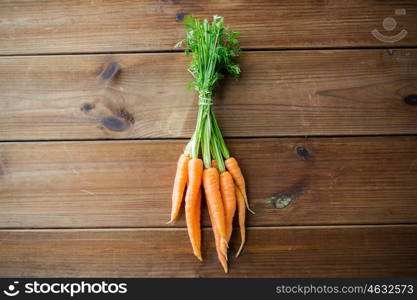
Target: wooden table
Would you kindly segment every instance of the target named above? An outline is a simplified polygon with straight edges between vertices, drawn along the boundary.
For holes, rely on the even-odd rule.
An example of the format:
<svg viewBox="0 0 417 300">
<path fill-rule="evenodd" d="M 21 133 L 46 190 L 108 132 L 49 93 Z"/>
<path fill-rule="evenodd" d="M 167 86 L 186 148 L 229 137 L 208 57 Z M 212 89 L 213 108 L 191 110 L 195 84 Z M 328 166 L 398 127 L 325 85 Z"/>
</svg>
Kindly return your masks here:
<svg viewBox="0 0 417 300">
<path fill-rule="evenodd" d="M 213 277 L 224 276 L 216 257 L 206 211 L 203 220 L 204 264 L 192 256 L 183 218 L 172 227 L 167 225 L 171 187 L 177 158 L 193 130 L 196 114 L 195 93 L 186 90 L 188 58 L 171 47 L 185 35 L 182 20 L 191 13 L 198 17 L 223 16 L 232 29 L 241 31 L 241 43 L 244 51 L 240 60 L 242 75 L 241 80 L 226 79 L 216 94 L 216 111 L 232 152 L 238 158 L 247 177 L 249 196 L 256 215 L 248 216 L 248 242 L 242 256 L 231 261 L 230 277 L 324 277 L 417 276 L 417 49 L 417 4 L 414 0 L 284 1 L 207 1 L 166 0 L 162 1 L 69 1 L 45 0 L 41 1 L 0 1 L 0 276 L 62 276 Z M 394 43 L 380 41 L 371 34 L 373 29 L 392 36 L 406 29 L 407 36 Z M 235 235 L 230 249 L 236 250 L 239 240 Z"/>
</svg>

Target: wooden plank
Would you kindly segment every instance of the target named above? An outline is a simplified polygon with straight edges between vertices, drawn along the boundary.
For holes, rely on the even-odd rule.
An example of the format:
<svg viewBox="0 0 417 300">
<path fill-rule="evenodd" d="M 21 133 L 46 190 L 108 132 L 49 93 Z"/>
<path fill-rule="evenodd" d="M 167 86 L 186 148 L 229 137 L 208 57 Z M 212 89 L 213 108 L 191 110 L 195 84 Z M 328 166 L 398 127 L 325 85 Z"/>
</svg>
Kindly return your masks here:
<svg viewBox="0 0 417 300">
<path fill-rule="evenodd" d="M 259 52 L 244 53 L 241 62 L 243 72 L 241 80 L 226 80 L 218 91 L 216 98 L 216 110 L 225 136 L 341 135 L 352 134 L 417 134 L 416 106 L 417 92 L 417 50 L 406 49 L 392 51 L 376 50 Z M 0 140 L 88 139 L 111 138 L 190 137 L 195 126 L 196 102 L 194 93 L 185 88 L 190 77 L 186 69 L 189 59 L 181 54 L 170 54 L 16 57 L 0 58 L 0 99 L 2 106 L 0 113 Z"/>
<path fill-rule="evenodd" d="M 127 230 L 105 229 L 103 230 L 56 230 L 0 231 L 0 273 L 2 277 L 150 277 L 226 277 L 217 261 L 210 228 L 203 231 L 203 263 L 199 262 L 192 254 L 185 229 L 131 229 Z M 413 277 L 417 275 L 417 266 L 414 262 L 417 258 L 417 226 L 397 226 L 309 227 L 265 228 L 252 228 L 248 230 L 249 239 L 244 252 L 237 260 L 231 255 L 229 276 L 234 277 Z M 236 238 L 232 243 L 233 252 L 239 242 Z"/>
<path fill-rule="evenodd" d="M 3 21 L 0 25 L 0 54 L 23 54 L 92 52 L 96 53 L 126 51 L 139 51 L 170 50 L 176 42 L 184 37 L 184 28 L 180 21 L 188 14 L 193 14 L 198 17 L 210 17 L 215 14 L 224 16 L 227 24 L 232 28 L 241 32 L 242 45 L 247 48 L 328 47 L 387 46 L 393 44 L 376 39 L 371 33 L 374 29 L 389 37 L 401 34 L 402 29 L 407 32 L 406 36 L 394 44 L 395 46 L 417 46 L 417 25 L 415 18 L 417 7 L 414 0 L 379 1 L 375 0 L 363 1 L 359 0 L 318 2 L 313 0 L 305 0 L 294 2 L 286 2 L 270 0 L 253 1 L 241 0 L 237 1 L 205 0 L 196 2 L 189 0 L 174 1 L 169 0 L 155 1 L 148 0 L 136 1 L 123 0 L 119 1 L 91 1 L 87 0 L 75 1 L 44 0 L 42 1 L 1 1 L 0 6 L 0 17 Z M 382 23 L 388 16 L 395 20 L 386 21 L 385 28 Z"/>
<path fill-rule="evenodd" d="M 248 216 L 248 224 L 254 225 L 345 224 L 417 223 L 417 137 L 366 137 L 362 138 L 262 139 L 228 140 L 232 153 L 236 155 L 246 176 L 250 201 L 257 214 Z M 159 227 L 167 226 L 170 208 L 170 195 L 177 159 L 187 141 L 167 141 L 72 142 L 24 143 L 0 143 L 0 227 L 5 228 Z M 174 226 L 184 227 L 184 215 Z M 205 206 L 203 225 L 209 225 Z M 285 201 L 290 201 L 287 207 L 279 208 Z"/>
</svg>

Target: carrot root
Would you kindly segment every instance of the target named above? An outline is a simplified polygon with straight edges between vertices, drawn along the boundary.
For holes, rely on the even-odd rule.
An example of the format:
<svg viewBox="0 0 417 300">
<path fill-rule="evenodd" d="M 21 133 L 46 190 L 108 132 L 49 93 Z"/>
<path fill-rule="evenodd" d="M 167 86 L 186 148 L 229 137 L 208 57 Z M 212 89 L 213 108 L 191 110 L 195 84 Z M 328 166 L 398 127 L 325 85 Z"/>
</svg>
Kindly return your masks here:
<svg viewBox="0 0 417 300">
<path fill-rule="evenodd" d="M 219 173 L 216 168 L 209 168 L 203 170 L 203 181 L 204 189 L 206 196 L 206 200 L 212 226 L 216 241 L 216 248 L 218 252 L 219 259 L 226 273 L 227 271 L 224 261 L 226 261 L 226 267 L 227 265 L 227 253 L 228 245 L 226 236 L 226 232 L 225 215 L 223 203 L 220 190 L 220 179 Z"/>
<path fill-rule="evenodd" d="M 236 203 L 235 186 L 233 178 L 229 172 L 227 171 L 220 174 L 220 184 L 221 194 L 223 202 L 225 214 L 226 231 L 226 235 L 227 241 L 229 241 L 232 233 L 233 227 L 233 218 L 235 214 L 236 208 Z"/>
<path fill-rule="evenodd" d="M 218 258 L 226 274 L 228 273 L 228 263 L 227 254 L 226 256 L 222 253 L 220 243 L 219 237 L 217 232 L 213 230 L 215 239 L 216 251 L 218 255 Z"/>
<path fill-rule="evenodd" d="M 252 214 L 255 215 L 255 212 L 249 207 L 249 203 L 245 192 L 244 197 L 244 199 L 247 210 Z"/>
<path fill-rule="evenodd" d="M 255 212 L 250 208 L 246 192 L 245 186 L 245 181 L 243 175 L 236 159 L 232 157 L 231 157 L 226 160 L 225 161 L 225 166 L 232 176 L 236 184 L 236 185 L 241 192 L 244 198 L 246 206 L 249 212 L 250 212 L 255 215 Z"/>
<path fill-rule="evenodd" d="M 237 187 L 235 191 L 236 193 L 237 205 L 238 213 L 238 217 L 241 239 L 241 243 L 238 251 L 237 252 L 235 257 L 238 257 L 242 251 L 246 240 L 245 222 L 245 218 L 246 208 L 244 199 L 242 194 L 238 188 Z"/>
<path fill-rule="evenodd" d="M 212 167 L 217 169 L 219 172 L 219 169 L 217 161 L 214 159 L 212 161 Z"/>
<path fill-rule="evenodd" d="M 213 230 L 215 241 L 216 250 L 218 257 L 219 261 L 221 264 L 226 274 L 228 273 L 228 263 L 227 252 L 226 255 L 225 255 L 221 248 L 223 247 L 220 244 L 220 242 L 219 235 L 217 231 L 213 226 Z M 211 217 L 210 210 L 209 211 L 209 215 L 211 219 Z"/>
</svg>

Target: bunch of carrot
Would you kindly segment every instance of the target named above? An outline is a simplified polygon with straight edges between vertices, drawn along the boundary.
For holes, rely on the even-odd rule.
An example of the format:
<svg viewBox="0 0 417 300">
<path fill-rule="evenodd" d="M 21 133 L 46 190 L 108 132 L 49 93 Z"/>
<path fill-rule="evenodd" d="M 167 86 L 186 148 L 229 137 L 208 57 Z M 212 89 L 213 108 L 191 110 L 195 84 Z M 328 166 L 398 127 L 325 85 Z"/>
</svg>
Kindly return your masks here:
<svg viewBox="0 0 417 300">
<path fill-rule="evenodd" d="M 211 23 L 206 19 L 202 22 L 190 15 L 185 21 L 187 38 L 176 45 L 178 47 L 185 43 L 185 54 L 193 56 L 188 70 L 194 78 L 190 84 L 199 94 L 199 106 L 195 132 L 179 158 L 173 189 L 171 218 L 169 223 L 173 222 L 178 216 L 183 199 L 185 198 L 185 213 L 188 232 L 194 254 L 198 259 L 202 261 L 201 248 L 201 186 L 203 186 L 206 201 L 215 239 L 216 248 L 219 260 L 227 274 L 228 270 L 227 256 L 228 244 L 232 233 L 234 216 L 237 209 L 241 240 L 241 244 L 236 257 L 241 253 L 245 242 L 245 219 L 246 209 L 250 210 L 246 193 L 245 181 L 236 159 L 231 157 L 224 140 L 212 107 L 213 101 L 213 91 L 219 79 L 223 77 L 222 72 L 226 71 L 235 76 L 240 75 L 240 67 L 232 60 L 239 55 L 240 50 L 237 38 L 238 32 L 228 31 L 224 26 L 224 21 L 222 17 L 214 16 Z"/>
</svg>

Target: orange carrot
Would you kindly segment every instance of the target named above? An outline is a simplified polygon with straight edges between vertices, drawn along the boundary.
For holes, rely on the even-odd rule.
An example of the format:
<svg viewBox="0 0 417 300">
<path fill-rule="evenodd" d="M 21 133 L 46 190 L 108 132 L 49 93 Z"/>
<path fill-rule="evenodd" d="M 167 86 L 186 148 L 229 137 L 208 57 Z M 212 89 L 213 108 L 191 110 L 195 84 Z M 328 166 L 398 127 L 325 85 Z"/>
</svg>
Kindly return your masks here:
<svg viewBox="0 0 417 300">
<path fill-rule="evenodd" d="M 229 157 L 225 162 L 225 166 L 232 176 L 237 186 L 241 192 L 244 198 L 246 205 L 247 209 L 253 214 L 255 213 L 250 209 L 246 193 L 245 182 L 243 175 L 236 159 L 232 157 Z"/>
<path fill-rule="evenodd" d="M 225 257 L 227 260 L 227 250 L 228 246 L 227 243 L 224 208 L 220 191 L 219 176 L 217 169 L 213 168 L 209 168 L 203 170 L 203 182 L 206 198 L 207 205 L 209 212 L 213 230 L 215 234 L 218 233 L 219 242 L 218 246 L 219 250 Z"/>
<path fill-rule="evenodd" d="M 194 254 L 199 260 L 202 260 L 201 251 L 201 236 L 200 219 L 201 211 L 200 213 L 201 201 L 201 187 L 203 168 L 203 163 L 201 159 L 195 158 L 189 159 L 188 168 L 188 185 L 186 194 L 185 199 L 185 204 L 186 220 L 188 232 Z"/>
<path fill-rule="evenodd" d="M 219 169 L 217 161 L 214 159 L 212 161 L 212 167 L 217 169 L 219 172 Z"/>
<path fill-rule="evenodd" d="M 172 223 L 178 216 L 182 201 L 183 201 L 183 197 L 188 178 L 188 164 L 190 157 L 182 153 L 177 164 L 177 169 L 175 178 L 174 183 L 172 197 L 172 205 L 170 221 L 167 223 Z"/>
<path fill-rule="evenodd" d="M 236 186 L 235 190 L 237 202 L 238 216 L 239 225 L 240 229 L 241 240 L 241 244 L 238 251 L 236 255 L 236 257 L 238 257 L 242 250 L 245 243 L 246 238 L 245 227 L 245 218 L 246 210 L 245 201 L 243 196 L 238 187 Z"/>
<path fill-rule="evenodd" d="M 221 251 L 220 241 L 219 236 L 216 230 L 213 229 L 215 240 L 216 250 L 218 257 L 219 260 L 223 268 L 225 273 L 228 273 L 228 269 L 227 258 L 225 257 Z M 211 219 L 211 216 L 210 212 L 209 210 L 209 215 Z"/>
<path fill-rule="evenodd" d="M 227 241 L 229 242 L 232 233 L 233 225 L 233 219 L 235 212 L 236 208 L 236 204 L 235 185 L 233 179 L 231 175 L 228 171 L 226 171 L 220 174 L 220 184 L 221 194 L 223 202 L 225 212 L 226 232 Z"/>
</svg>

